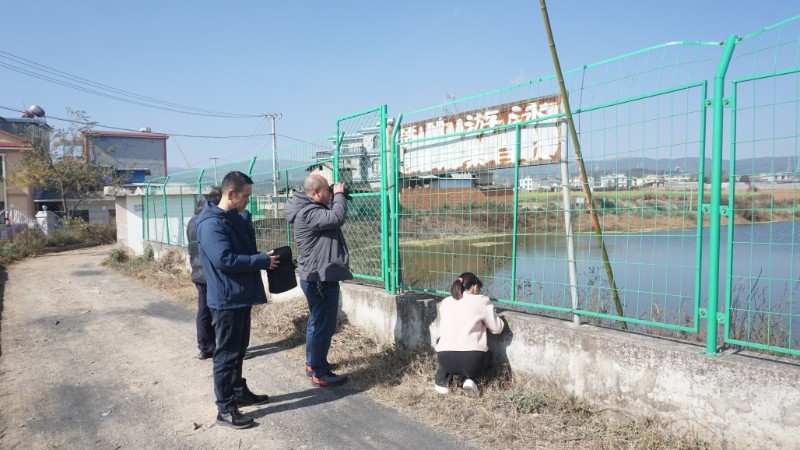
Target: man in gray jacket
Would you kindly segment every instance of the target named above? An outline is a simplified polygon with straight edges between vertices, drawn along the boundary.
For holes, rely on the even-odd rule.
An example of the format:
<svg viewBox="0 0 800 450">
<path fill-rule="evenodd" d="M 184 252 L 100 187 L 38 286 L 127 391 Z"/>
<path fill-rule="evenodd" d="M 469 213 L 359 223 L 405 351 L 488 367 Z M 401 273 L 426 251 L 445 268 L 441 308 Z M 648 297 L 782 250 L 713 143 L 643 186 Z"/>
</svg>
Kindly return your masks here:
<svg viewBox="0 0 800 450">
<path fill-rule="evenodd" d="M 284 214 L 287 221 L 293 225 L 295 243 L 298 249 L 298 264 L 301 287 L 308 301 L 309 313 L 306 336 L 306 375 L 310 377 L 313 384 L 323 387 L 342 385 L 347 381 L 347 377 L 333 373 L 327 358 L 332 337 L 335 331 L 339 306 L 339 282 L 353 278 L 349 268 L 349 257 L 345 240 L 341 228 L 345 222 L 347 208 L 344 185 L 340 183 L 330 186 L 325 178 L 313 173 L 304 180 L 303 193 L 294 193 L 287 203 Z"/>
</svg>

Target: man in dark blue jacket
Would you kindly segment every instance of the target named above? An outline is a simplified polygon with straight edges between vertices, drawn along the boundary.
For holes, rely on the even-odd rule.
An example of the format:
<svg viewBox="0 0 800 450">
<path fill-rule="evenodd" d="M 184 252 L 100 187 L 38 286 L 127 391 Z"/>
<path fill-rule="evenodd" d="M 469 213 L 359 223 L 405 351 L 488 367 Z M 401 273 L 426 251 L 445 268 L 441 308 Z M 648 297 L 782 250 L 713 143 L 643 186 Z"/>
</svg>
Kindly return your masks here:
<svg viewBox="0 0 800 450">
<path fill-rule="evenodd" d="M 197 230 L 201 260 L 207 284 L 207 302 L 210 309 L 217 340 L 213 366 L 214 387 L 218 412 L 217 424 L 238 429 L 253 426 L 253 419 L 240 413 L 239 407 L 268 403 L 268 395 L 256 395 L 250 391 L 242 374 L 243 359 L 249 343 L 252 305 L 266 303 L 266 296 L 260 270 L 277 268 L 278 259 L 257 250 L 254 230 L 248 213 L 244 215 L 252 190 L 253 180 L 242 172 L 229 172 L 222 180 L 220 205 L 207 204 L 197 219 Z"/>
<path fill-rule="evenodd" d="M 218 186 L 209 192 L 197 196 L 195 213 L 187 224 L 186 232 L 191 270 L 191 278 L 195 285 L 198 292 L 198 308 L 196 319 L 197 340 L 199 352 L 198 359 L 204 360 L 212 357 L 216 346 L 216 340 L 212 321 L 211 312 L 207 304 L 207 286 L 200 257 L 199 243 L 197 237 L 196 224 L 197 218 L 207 203 L 218 204 L 221 196 Z"/>
</svg>

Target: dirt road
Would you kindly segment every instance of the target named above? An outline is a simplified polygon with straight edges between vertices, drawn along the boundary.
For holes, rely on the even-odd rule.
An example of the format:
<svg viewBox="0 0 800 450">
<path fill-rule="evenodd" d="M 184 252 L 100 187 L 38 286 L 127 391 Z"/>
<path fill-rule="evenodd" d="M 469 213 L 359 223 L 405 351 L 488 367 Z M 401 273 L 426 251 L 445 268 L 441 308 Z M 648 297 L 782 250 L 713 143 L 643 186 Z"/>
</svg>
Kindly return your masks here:
<svg viewBox="0 0 800 450">
<path fill-rule="evenodd" d="M 110 247 L 70 251 L 26 260 L 11 266 L 2 287 L 2 305 L 0 373 L 0 448 L 243 448 L 390 448 L 394 449 L 465 448 L 462 444 L 380 405 L 350 386 L 327 389 L 313 388 L 296 363 L 287 359 L 272 345 L 254 339 L 250 347 L 255 356 L 245 362 L 245 375 L 253 392 L 270 394 L 269 405 L 242 409 L 256 419 L 257 427 L 239 431 L 216 426 L 211 362 L 196 359 L 194 310 L 161 297 L 101 265 Z"/>
</svg>

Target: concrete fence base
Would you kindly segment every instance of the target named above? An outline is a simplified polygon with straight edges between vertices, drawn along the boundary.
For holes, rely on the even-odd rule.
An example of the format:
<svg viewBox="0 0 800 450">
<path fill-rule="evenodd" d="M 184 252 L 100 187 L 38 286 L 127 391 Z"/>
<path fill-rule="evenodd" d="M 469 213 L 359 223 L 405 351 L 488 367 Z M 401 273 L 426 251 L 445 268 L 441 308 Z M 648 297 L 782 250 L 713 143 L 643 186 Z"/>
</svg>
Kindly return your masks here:
<svg viewBox="0 0 800 450">
<path fill-rule="evenodd" d="M 705 356 L 703 347 L 661 338 L 618 331 L 510 311 L 502 311 L 508 326 L 503 334 L 489 337 L 489 345 L 499 362 L 507 363 L 514 373 L 528 379 L 546 381 L 596 406 L 616 408 L 639 417 L 657 417 L 672 424 L 675 431 L 688 433 L 725 448 L 800 448 L 800 365 L 795 361 L 778 361 L 728 352 L 718 356 Z M 379 342 L 430 351 L 438 333 L 437 309 L 440 299 L 429 295 L 407 294 L 392 296 L 378 289 L 347 283 L 342 286 L 342 311 L 351 323 L 361 328 Z"/>
</svg>

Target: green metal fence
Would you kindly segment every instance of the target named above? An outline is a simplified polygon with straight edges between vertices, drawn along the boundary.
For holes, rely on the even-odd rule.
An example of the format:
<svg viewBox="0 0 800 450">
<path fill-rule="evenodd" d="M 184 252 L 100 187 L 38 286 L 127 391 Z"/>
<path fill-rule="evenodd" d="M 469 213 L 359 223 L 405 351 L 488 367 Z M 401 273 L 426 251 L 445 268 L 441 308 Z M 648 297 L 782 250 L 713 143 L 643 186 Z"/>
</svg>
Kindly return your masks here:
<svg viewBox="0 0 800 450">
<path fill-rule="evenodd" d="M 462 270 L 473 270 L 485 281 L 485 290 L 502 303 L 548 311 L 557 316 L 580 314 L 599 324 L 611 320 L 688 332 L 699 331 L 698 308 L 702 234 L 702 211 L 697 207 L 703 196 L 706 81 L 695 77 L 702 67 L 713 69 L 712 53 L 719 44 L 687 42 L 656 46 L 566 73 L 566 81 L 581 142 L 593 204 L 584 195 L 564 122 L 563 104 L 555 77 L 547 77 L 520 85 L 404 114 L 396 147 L 402 166 L 399 220 L 400 287 L 444 293 Z M 611 287 L 590 217 L 590 205 L 597 213 L 617 286 Z"/>
<path fill-rule="evenodd" d="M 333 158 L 333 181 L 343 183 L 353 199 L 349 202 L 347 221 L 343 228 L 349 248 L 351 269 L 355 277 L 382 283 L 385 289 L 390 290 L 388 273 L 389 235 L 389 214 L 387 190 L 387 148 L 386 144 L 387 108 L 383 106 L 360 112 L 337 119 L 336 127 L 338 139 Z"/>
<path fill-rule="evenodd" d="M 800 154 L 797 149 L 800 130 L 800 55 L 796 52 L 800 43 L 795 19 L 791 19 L 743 37 L 732 39 L 736 46 L 728 72 L 727 96 L 722 100 L 730 112 L 729 128 L 730 144 L 722 159 L 728 159 L 729 182 L 722 186 L 721 193 L 727 197 L 723 216 L 726 220 L 721 230 L 726 258 L 725 305 L 721 319 L 724 324 L 724 342 L 767 350 L 800 354 L 800 208 Z"/>
<path fill-rule="evenodd" d="M 463 271 L 474 271 L 484 282 L 485 293 L 506 307 L 568 319 L 693 340 L 704 340 L 709 354 L 717 353 L 720 337 L 724 343 L 800 356 L 800 252 L 798 245 L 800 90 L 800 15 L 741 38 L 734 35 L 719 42 L 683 41 L 650 47 L 566 72 L 565 81 L 582 151 L 586 180 L 582 180 L 564 119 L 564 101 L 553 76 L 404 113 L 388 121 L 386 105 L 338 118 L 334 135 L 217 167 L 188 172 L 148 183 L 143 237 L 183 245 L 177 231 L 188 218 L 187 197 L 208 188 L 231 169 L 250 173 L 256 183 L 251 205 L 262 250 L 292 243 L 291 230 L 282 218 L 282 205 L 311 170 L 345 184 L 353 194 L 345 229 L 354 273 L 362 280 L 379 283 L 388 291 L 409 290 L 448 294 L 450 284 Z M 274 167 L 276 160 L 297 162 L 288 169 Z"/>
</svg>

